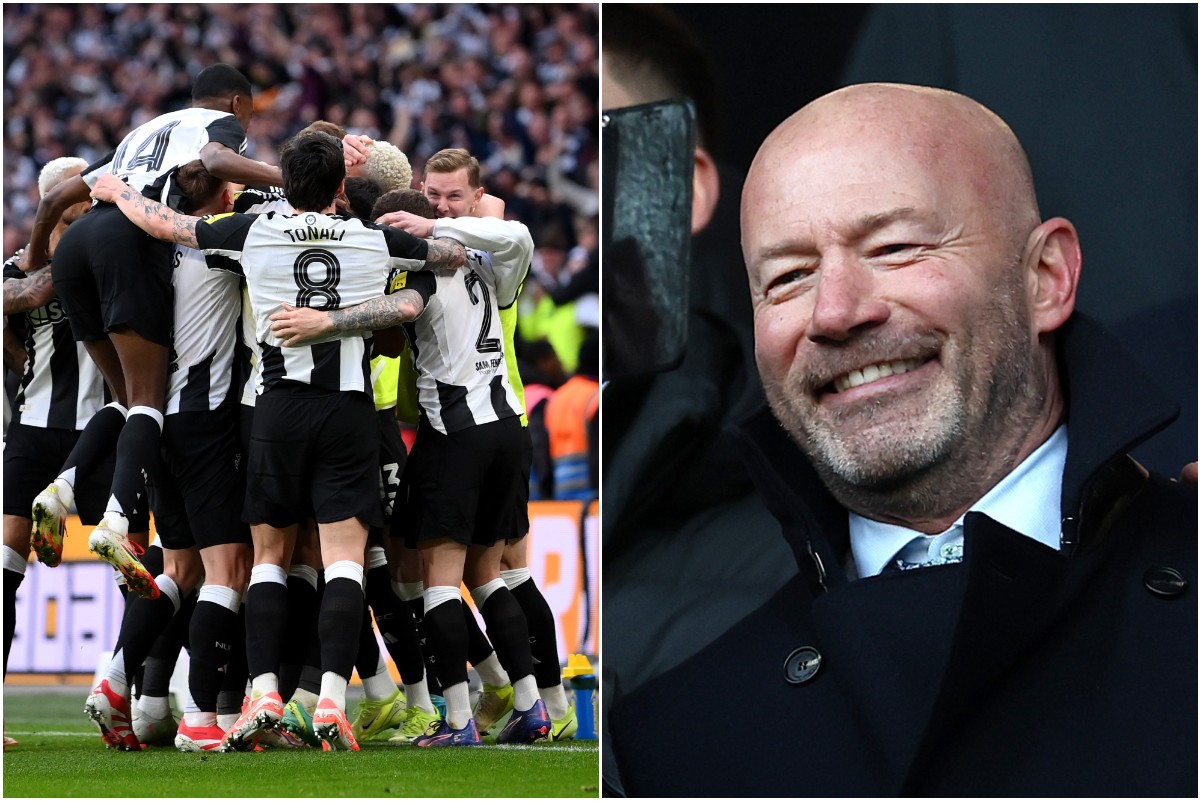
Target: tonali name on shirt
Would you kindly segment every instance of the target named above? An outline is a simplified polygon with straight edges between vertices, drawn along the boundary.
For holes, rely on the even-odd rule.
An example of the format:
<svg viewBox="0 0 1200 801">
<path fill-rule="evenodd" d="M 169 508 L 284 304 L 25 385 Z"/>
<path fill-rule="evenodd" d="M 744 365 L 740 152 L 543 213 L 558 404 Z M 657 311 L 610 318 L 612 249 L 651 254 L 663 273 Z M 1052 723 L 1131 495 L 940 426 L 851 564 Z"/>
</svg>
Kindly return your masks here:
<svg viewBox="0 0 1200 801">
<path fill-rule="evenodd" d="M 313 226 L 306 226 L 308 227 L 293 229 L 284 229 L 284 232 L 288 235 L 292 242 L 303 242 L 320 239 L 335 241 L 339 241 L 343 239 L 345 234 L 345 229 L 327 228 L 320 228 Z"/>
</svg>

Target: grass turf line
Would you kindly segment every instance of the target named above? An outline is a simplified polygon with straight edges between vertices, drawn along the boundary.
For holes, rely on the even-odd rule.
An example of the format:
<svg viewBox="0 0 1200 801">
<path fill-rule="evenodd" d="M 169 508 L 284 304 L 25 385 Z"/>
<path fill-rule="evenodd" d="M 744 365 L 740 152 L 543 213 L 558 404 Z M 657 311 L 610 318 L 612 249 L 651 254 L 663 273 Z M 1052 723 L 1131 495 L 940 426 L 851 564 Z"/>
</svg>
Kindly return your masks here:
<svg viewBox="0 0 1200 801">
<path fill-rule="evenodd" d="M 21 744 L 3 755 L 3 795 L 14 797 L 477 797 L 598 797 L 599 759 L 597 741 L 538 744 L 534 746 L 486 746 L 479 748 L 421 749 L 368 741 L 359 753 L 325 753 L 314 750 L 274 750 L 255 753 L 213 754 L 183 754 L 172 748 L 152 748 L 136 754 L 105 750 L 93 725 L 83 716 L 83 697 L 55 695 L 6 695 L 4 706 L 5 730 Z M 62 736 L 73 731 L 85 736 Z"/>
</svg>

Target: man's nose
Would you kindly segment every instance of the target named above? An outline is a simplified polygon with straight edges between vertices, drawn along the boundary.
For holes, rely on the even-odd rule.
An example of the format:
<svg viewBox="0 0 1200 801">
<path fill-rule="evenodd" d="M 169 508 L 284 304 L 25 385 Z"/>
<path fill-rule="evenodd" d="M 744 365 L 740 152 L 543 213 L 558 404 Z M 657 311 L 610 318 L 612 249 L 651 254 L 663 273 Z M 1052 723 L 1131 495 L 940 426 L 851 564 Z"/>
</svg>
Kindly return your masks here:
<svg viewBox="0 0 1200 801">
<path fill-rule="evenodd" d="M 867 329 L 883 324 L 890 316 L 890 305 L 878 295 L 878 275 L 851 255 L 842 255 L 824 259 L 818 271 L 817 284 L 812 314 L 807 333 L 809 339 L 816 341 L 844 341 Z"/>
</svg>

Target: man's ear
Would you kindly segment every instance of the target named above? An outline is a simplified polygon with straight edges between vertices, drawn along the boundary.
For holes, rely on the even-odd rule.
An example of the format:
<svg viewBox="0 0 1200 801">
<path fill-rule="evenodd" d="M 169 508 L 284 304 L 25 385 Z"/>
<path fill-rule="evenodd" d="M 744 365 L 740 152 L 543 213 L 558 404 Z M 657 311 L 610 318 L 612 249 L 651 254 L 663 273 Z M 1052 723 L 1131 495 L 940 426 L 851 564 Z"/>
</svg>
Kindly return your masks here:
<svg viewBox="0 0 1200 801">
<path fill-rule="evenodd" d="M 1073 224 L 1064 218 L 1056 217 L 1042 223 L 1030 235 L 1026 250 L 1027 282 L 1031 307 L 1031 322 L 1037 334 L 1048 333 L 1060 327 L 1073 313 L 1081 270 L 1082 258 L 1078 234 Z"/>
<path fill-rule="evenodd" d="M 475 206 L 474 215 L 480 217 L 493 217 L 499 219 L 504 219 L 505 202 L 499 198 L 485 192 Z"/>
<path fill-rule="evenodd" d="M 694 236 L 709 224 L 717 203 L 719 192 L 719 181 L 717 168 L 714 159 L 703 148 L 695 148 L 691 231 Z"/>
</svg>

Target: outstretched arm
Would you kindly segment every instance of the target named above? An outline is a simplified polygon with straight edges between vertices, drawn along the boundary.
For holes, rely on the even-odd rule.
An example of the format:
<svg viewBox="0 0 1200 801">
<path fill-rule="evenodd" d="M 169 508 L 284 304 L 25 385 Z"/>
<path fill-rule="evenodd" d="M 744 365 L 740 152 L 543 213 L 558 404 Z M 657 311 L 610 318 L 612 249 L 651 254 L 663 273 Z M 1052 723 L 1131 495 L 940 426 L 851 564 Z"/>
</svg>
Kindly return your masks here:
<svg viewBox="0 0 1200 801">
<path fill-rule="evenodd" d="M 466 251 L 463 244 L 451 237 L 438 237 L 431 239 L 425 265 L 427 269 L 445 268 L 456 269 L 466 263 Z M 426 218 L 404 211 L 397 211 L 383 215 L 376 220 L 377 224 L 401 229 L 414 236 L 427 239 L 433 237 L 435 220 Z"/>
<path fill-rule="evenodd" d="M 419 216 L 408 211 L 395 211 L 380 216 L 375 222 L 380 225 L 400 228 L 415 236 L 422 238 L 428 238 L 432 236 L 435 220 Z"/>
<path fill-rule="evenodd" d="M 110 173 L 100 176 L 91 193 L 92 197 L 98 200 L 114 203 L 134 223 L 145 232 L 158 239 L 172 242 L 197 249 L 196 226 L 200 218 L 179 213 L 164 205 L 146 197 Z"/>
<path fill-rule="evenodd" d="M 208 143 L 202 148 L 200 156 L 206 170 L 216 177 L 227 181 L 249 185 L 270 185 L 277 186 L 282 184 L 281 168 L 247 158 L 221 143 L 213 141 Z"/>
<path fill-rule="evenodd" d="M 270 315 L 272 333 L 283 341 L 283 346 L 290 347 L 303 345 L 335 333 L 349 333 L 382 329 L 416 319 L 424 310 L 424 302 L 420 293 L 410 289 L 403 289 L 393 294 L 377 297 L 354 306 L 329 311 L 310 308 L 296 308 L 284 303 L 283 309 Z"/>
<path fill-rule="evenodd" d="M 437 269 L 441 268 L 456 269 L 466 263 L 466 250 L 462 244 L 451 238 L 440 237 L 430 240 L 425 265 L 426 269 Z"/>
<path fill-rule="evenodd" d="M 20 266 L 23 271 L 28 272 L 40 268 L 47 262 L 51 235 L 66 209 L 88 199 L 89 186 L 80 176 L 76 175 L 54 187 L 39 203 L 32 229 L 30 242 L 24 259 Z"/>
</svg>

